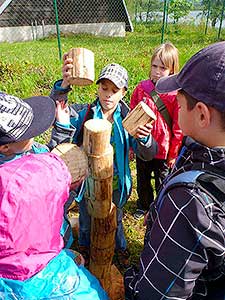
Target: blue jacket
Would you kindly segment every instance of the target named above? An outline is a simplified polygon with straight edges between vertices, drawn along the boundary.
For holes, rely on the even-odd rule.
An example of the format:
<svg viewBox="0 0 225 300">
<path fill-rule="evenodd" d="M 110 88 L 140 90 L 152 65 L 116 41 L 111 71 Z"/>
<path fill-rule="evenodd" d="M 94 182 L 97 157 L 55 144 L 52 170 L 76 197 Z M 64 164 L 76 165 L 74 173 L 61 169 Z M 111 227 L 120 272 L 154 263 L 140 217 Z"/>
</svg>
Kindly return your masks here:
<svg viewBox="0 0 225 300">
<path fill-rule="evenodd" d="M 121 100 L 118 105 L 113 115 L 114 121 L 114 135 L 116 151 L 116 164 L 118 169 L 119 185 L 119 191 L 118 195 L 114 196 L 113 202 L 115 203 L 117 207 L 123 207 L 130 195 L 132 187 L 132 181 L 129 164 L 129 149 L 132 148 L 138 157 L 144 160 L 151 160 L 157 152 L 157 144 L 151 135 L 146 139 L 142 140 L 138 140 L 134 138 L 123 128 L 122 123 L 123 118 L 128 114 L 129 110 L 125 102 Z M 71 141 L 76 144 L 79 144 L 78 138 L 80 133 L 82 134 L 83 123 L 89 118 L 98 119 L 102 119 L 103 115 L 100 103 L 98 97 L 91 105 L 87 104 L 74 104 L 70 106 L 71 120 L 71 126 L 67 128 L 59 123 L 55 123 L 49 147 L 53 149 L 57 144 Z M 50 96 L 57 101 L 58 97 L 62 98 L 62 90 L 58 91 L 58 86 L 61 85 L 61 81 L 55 82 L 55 84 Z M 66 93 L 71 89 L 67 89 Z M 120 154 L 124 152 L 124 156 Z M 90 110 L 90 113 L 87 111 Z"/>
</svg>

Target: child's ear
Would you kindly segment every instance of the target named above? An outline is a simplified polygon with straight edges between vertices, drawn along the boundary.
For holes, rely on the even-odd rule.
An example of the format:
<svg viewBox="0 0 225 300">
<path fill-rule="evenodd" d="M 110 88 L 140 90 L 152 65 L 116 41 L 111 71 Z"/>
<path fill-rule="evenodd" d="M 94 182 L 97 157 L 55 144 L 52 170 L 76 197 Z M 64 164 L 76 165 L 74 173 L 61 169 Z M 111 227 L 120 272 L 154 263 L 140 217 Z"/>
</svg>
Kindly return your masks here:
<svg viewBox="0 0 225 300">
<path fill-rule="evenodd" d="M 198 102 L 196 105 L 197 110 L 198 114 L 199 127 L 204 128 L 210 125 L 211 119 L 211 113 L 207 105 L 206 105 L 202 102 Z"/>
<path fill-rule="evenodd" d="M 0 153 L 5 154 L 9 151 L 9 144 L 4 144 L 6 145 L 0 145 Z"/>
</svg>

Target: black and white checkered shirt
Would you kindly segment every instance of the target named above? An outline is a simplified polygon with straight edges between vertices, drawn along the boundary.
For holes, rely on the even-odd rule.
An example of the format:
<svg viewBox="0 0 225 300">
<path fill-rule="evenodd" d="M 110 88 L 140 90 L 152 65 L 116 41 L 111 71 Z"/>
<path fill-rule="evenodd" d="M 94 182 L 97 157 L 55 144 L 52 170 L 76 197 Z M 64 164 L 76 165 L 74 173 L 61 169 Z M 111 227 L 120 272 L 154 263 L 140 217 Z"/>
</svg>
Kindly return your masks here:
<svg viewBox="0 0 225 300">
<path fill-rule="evenodd" d="M 159 210 L 157 207 L 157 201 L 150 209 L 148 224 L 145 237 L 145 245 L 140 257 L 139 271 L 133 267 L 127 270 L 125 274 L 125 279 L 126 299 L 154 300 L 163 299 L 179 300 L 184 299 L 199 300 L 203 299 L 212 300 L 225 300 L 225 214 L 224 210 L 196 185 L 184 185 L 178 184 L 165 193 L 163 197 L 163 201 Z M 186 139 L 186 150 L 178 160 L 171 176 L 196 168 L 202 170 L 208 166 L 225 173 L 225 148 L 217 148 L 211 149 L 198 144 L 190 139 Z M 220 200 L 225 206 L 225 180 L 218 182 L 218 186 L 221 190 L 222 196 Z"/>
</svg>

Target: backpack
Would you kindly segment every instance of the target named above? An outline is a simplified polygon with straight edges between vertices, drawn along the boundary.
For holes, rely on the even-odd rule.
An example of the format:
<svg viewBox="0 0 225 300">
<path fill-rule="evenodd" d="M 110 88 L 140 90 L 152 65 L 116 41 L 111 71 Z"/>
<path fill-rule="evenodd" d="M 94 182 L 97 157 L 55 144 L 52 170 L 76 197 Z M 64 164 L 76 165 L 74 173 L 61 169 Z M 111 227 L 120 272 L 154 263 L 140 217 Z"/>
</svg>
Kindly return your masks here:
<svg viewBox="0 0 225 300">
<path fill-rule="evenodd" d="M 207 166 L 206 169 L 198 170 L 200 169 L 193 169 L 179 174 L 171 178 L 166 183 L 164 187 L 160 191 L 158 199 L 157 208 L 160 209 L 163 200 L 162 199 L 164 194 L 177 185 L 192 186 L 196 185 L 199 189 L 207 194 L 222 210 L 225 214 L 225 173 L 218 171 L 217 169 L 215 173 L 215 167 Z"/>
<path fill-rule="evenodd" d="M 208 165 L 203 170 L 195 169 L 190 170 L 176 175 L 168 180 L 159 193 L 156 209 L 159 211 L 162 205 L 163 201 L 163 196 L 170 190 L 176 186 L 183 186 L 190 187 L 197 186 L 200 190 L 208 195 L 210 200 L 218 206 L 222 211 L 225 216 L 225 172 L 222 172 L 215 167 Z M 221 281 L 224 280 L 225 274 L 225 259 L 223 259 L 223 262 L 217 269 L 210 272 L 206 272 L 204 275 L 205 280 L 208 282 L 209 286 L 214 293 L 221 292 L 221 287 L 225 285 L 221 285 Z"/>
</svg>

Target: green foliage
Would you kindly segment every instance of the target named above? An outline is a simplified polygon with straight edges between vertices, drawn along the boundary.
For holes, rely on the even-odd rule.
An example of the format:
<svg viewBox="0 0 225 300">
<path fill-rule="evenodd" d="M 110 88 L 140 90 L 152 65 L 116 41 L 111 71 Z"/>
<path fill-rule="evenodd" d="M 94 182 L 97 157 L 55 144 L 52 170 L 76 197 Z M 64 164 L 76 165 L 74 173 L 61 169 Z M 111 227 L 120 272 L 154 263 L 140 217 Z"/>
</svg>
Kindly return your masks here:
<svg viewBox="0 0 225 300">
<path fill-rule="evenodd" d="M 208 11 L 210 12 L 209 14 L 209 18 L 211 22 L 212 27 L 215 27 L 216 23 L 220 20 L 221 17 L 223 4 L 224 0 L 203 0 L 202 2 L 203 8 L 203 12 L 206 16 L 208 15 Z M 225 14 L 224 17 L 225 19 Z"/>
<path fill-rule="evenodd" d="M 193 7 L 193 3 L 188 0 L 171 0 L 169 3 L 169 14 L 173 16 L 174 22 L 177 23 L 180 18 L 185 16 L 189 14 L 189 13 Z"/>
</svg>

